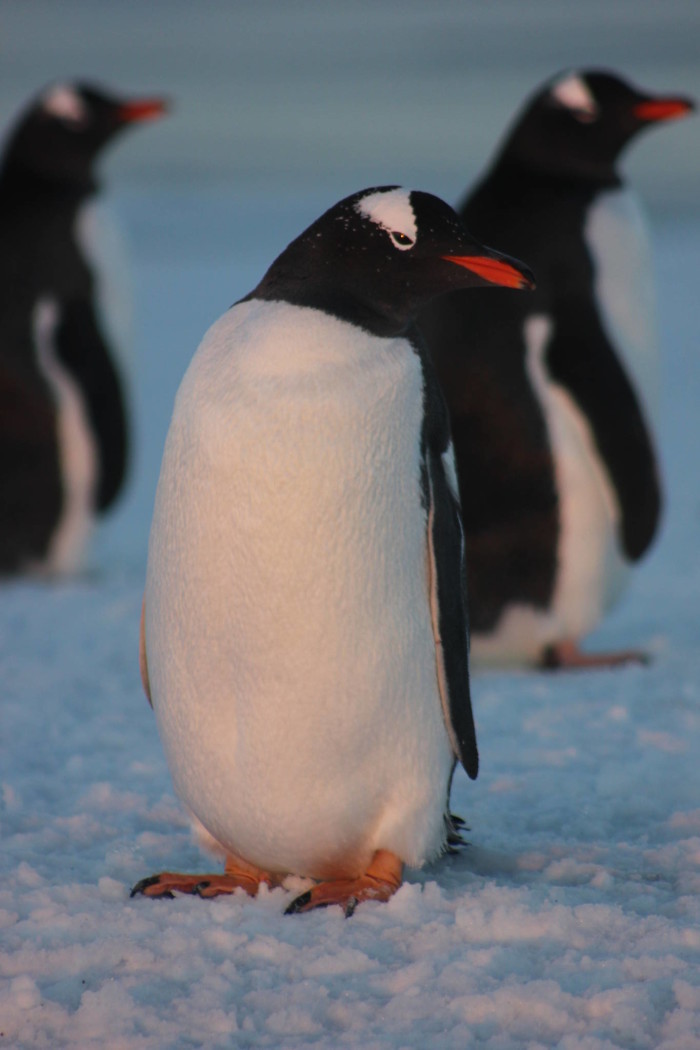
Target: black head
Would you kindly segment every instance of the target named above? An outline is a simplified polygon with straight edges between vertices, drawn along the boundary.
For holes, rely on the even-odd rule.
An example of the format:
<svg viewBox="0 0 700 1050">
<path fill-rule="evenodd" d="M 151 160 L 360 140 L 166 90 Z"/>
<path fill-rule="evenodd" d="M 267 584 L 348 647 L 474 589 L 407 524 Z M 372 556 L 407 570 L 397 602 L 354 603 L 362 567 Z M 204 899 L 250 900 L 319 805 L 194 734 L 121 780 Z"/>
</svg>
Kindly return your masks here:
<svg viewBox="0 0 700 1050">
<path fill-rule="evenodd" d="M 52 86 L 43 91 L 21 115 L 8 139 L 3 160 L 3 173 L 19 177 L 30 175 L 47 180 L 92 185 L 94 181 L 92 170 L 96 158 L 105 145 L 120 132 L 135 123 L 160 117 L 167 111 L 167 103 L 161 98 L 122 98 L 108 93 L 100 88 L 84 83 L 65 83 Z"/>
<path fill-rule="evenodd" d="M 438 295 L 457 289 L 499 285 L 514 288 L 534 287 L 532 275 L 524 265 L 482 245 L 472 237 L 451 207 L 431 194 L 390 186 L 364 190 L 340 201 L 317 220 L 278 257 L 250 298 L 281 300 L 314 307 L 356 323 L 377 334 L 387 335 L 403 330 L 426 302 Z"/>
<path fill-rule="evenodd" d="M 637 89 L 616 75 L 605 71 L 587 70 L 562 73 L 552 79 L 531 98 L 517 118 L 500 154 L 500 162 L 512 163 L 549 173 L 588 177 L 603 181 L 616 181 L 615 164 L 628 142 L 640 132 L 659 123 L 685 116 L 695 109 L 693 101 L 683 97 L 650 95 Z"/>
</svg>

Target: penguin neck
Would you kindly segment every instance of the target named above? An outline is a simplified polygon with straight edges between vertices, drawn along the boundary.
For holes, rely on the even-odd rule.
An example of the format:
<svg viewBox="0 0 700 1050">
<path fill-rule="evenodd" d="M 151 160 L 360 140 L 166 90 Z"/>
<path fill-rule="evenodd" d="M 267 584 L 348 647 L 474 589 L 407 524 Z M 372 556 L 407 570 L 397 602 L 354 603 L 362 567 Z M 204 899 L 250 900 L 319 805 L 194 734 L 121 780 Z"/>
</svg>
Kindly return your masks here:
<svg viewBox="0 0 700 1050">
<path fill-rule="evenodd" d="M 621 176 L 613 169 L 605 171 L 592 169 L 588 171 L 573 168 L 554 171 L 544 166 L 540 167 L 529 163 L 524 164 L 508 159 L 497 164 L 487 175 L 480 185 L 487 181 L 496 190 L 503 186 L 510 195 L 514 184 L 518 187 L 519 194 L 544 194 L 554 199 L 563 195 L 575 197 L 592 197 L 601 191 L 615 189 L 624 185 Z"/>
<path fill-rule="evenodd" d="M 563 151 L 555 155 L 544 151 L 533 150 L 526 141 L 521 142 L 517 134 L 506 142 L 491 168 L 491 175 L 496 178 L 525 179 L 543 184 L 604 188 L 618 187 L 623 183 L 616 166 L 618 153 L 611 157 L 602 154 L 598 156 Z"/>
<path fill-rule="evenodd" d="M 293 305 L 315 309 L 345 321 L 375 336 L 390 338 L 404 335 L 411 324 L 411 319 L 392 313 L 388 306 L 385 310 L 382 304 L 370 303 L 331 282 L 325 282 L 316 276 L 313 281 L 301 276 L 275 272 L 269 272 L 257 287 L 241 302 L 256 299 L 287 302 Z"/>
<path fill-rule="evenodd" d="M 68 168 L 39 170 L 33 164 L 27 164 L 12 158 L 9 163 L 5 162 L 0 169 L 0 193 L 12 197 L 41 197 L 58 193 L 67 198 L 73 198 L 77 201 L 98 192 L 99 184 L 95 176 L 89 169 L 85 171 L 75 171 Z"/>
</svg>

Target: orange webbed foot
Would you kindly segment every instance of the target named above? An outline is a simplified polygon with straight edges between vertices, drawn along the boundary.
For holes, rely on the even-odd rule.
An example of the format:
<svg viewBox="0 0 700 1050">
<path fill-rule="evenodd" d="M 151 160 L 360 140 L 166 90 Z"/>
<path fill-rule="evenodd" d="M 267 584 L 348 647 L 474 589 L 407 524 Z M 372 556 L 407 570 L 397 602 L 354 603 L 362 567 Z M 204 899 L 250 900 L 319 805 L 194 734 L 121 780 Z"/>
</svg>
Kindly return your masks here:
<svg viewBox="0 0 700 1050">
<path fill-rule="evenodd" d="M 614 652 L 600 653 L 589 653 L 583 652 L 574 640 L 565 640 L 546 647 L 542 654 L 540 666 L 547 670 L 566 670 L 608 668 L 617 667 L 632 663 L 646 665 L 651 662 L 649 655 L 643 651 L 633 650 L 622 650 Z"/>
<path fill-rule="evenodd" d="M 285 911 L 287 915 L 302 913 L 318 908 L 336 904 L 342 908 L 346 917 L 351 917 L 359 903 L 369 900 L 388 901 L 401 885 L 402 879 L 402 862 L 397 856 L 387 851 L 381 850 L 375 853 L 371 865 L 364 874 L 354 878 L 323 881 L 295 898 Z"/>
<path fill-rule="evenodd" d="M 242 889 L 250 896 L 256 895 L 262 882 L 269 886 L 279 885 L 280 878 L 260 870 L 228 854 L 224 873 L 185 874 L 170 872 L 162 872 L 143 879 L 134 885 L 130 893 L 131 897 L 141 894 L 148 897 L 174 898 L 175 892 L 198 895 L 204 899 L 232 893 L 237 889 Z"/>
</svg>

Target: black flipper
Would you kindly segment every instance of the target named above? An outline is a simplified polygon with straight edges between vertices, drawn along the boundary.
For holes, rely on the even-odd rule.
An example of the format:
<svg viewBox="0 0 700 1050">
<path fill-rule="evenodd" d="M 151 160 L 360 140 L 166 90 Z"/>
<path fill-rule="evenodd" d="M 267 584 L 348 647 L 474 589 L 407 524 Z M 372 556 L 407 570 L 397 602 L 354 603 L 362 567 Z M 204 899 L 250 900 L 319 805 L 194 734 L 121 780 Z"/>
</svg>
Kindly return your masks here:
<svg viewBox="0 0 700 1050">
<path fill-rule="evenodd" d="M 74 374 L 86 400 L 86 406 L 99 448 L 99 478 L 97 494 L 97 511 L 104 511 L 111 505 L 120 490 L 126 473 L 128 436 L 125 402 L 121 381 L 112 362 L 91 303 L 86 299 L 76 299 L 60 303 L 59 319 L 55 335 L 56 351 L 67 368 Z"/>
<path fill-rule="evenodd" d="M 557 311 L 557 323 L 546 350 L 546 367 L 552 379 L 566 388 L 590 424 L 594 440 L 615 489 L 621 510 L 621 541 L 627 557 L 633 561 L 641 557 L 653 539 L 658 526 L 662 500 L 658 466 L 651 438 L 636 395 L 591 305 L 582 302 Z"/>
<path fill-rule="evenodd" d="M 424 489 L 428 515 L 427 534 L 430 574 L 430 593 L 438 677 L 445 720 L 454 750 L 470 778 L 476 778 L 478 771 L 478 753 L 470 694 L 469 671 L 469 632 L 466 581 L 465 546 L 447 409 L 430 361 L 423 358 L 425 383 L 424 474 Z"/>
</svg>

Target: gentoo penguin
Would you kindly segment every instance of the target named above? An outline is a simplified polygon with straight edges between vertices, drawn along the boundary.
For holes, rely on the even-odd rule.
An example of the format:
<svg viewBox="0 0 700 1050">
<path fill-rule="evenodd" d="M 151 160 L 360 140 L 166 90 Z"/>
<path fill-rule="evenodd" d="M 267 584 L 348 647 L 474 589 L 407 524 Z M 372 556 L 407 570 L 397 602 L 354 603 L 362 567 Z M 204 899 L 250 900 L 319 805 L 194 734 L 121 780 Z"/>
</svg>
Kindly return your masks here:
<svg viewBox="0 0 700 1050">
<path fill-rule="evenodd" d="M 166 872 L 140 881 L 131 893 L 170 897 L 173 890 L 211 895 L 278 884 L 289 873 L 322 881 L 289 905 L 292 912 L 338 902 L 349 914 L 362 899 L 386 899 L 400 886 L 403 863 L 416 867 L 442 850 L 448 832 L 447 799 L 456 758 L 474 778 L 478 761 L 468 682 L 468 630 L 463 577 L 463 544 L 447 412 L 411 320 L 427 298 L 452 288 L 497 283 L 516 288 L 531 284 L 527 269 L 474 241 L 446 203 L 426 193 L 385 186 L 356 193 L 332 207 L 283 251 L 252 293 L 229 310 L 206 334 L 180 386 L 166 442 L 150 535 L 141 637 L 141 677 L 153 705 L 176 792 L 226 854 L 225 875 L 183 875 Z"/>
<path fill-rule="evenodd" d="M 464 507 L 473 656 L 476 662 L 521 662 L 553 666 L 608 665 L 644 657 L 637 653 L 583 654 L 578 644 L 622 592 L 630 566 L 646 552 L 657 530 L 662 502 L 653 436 L 656 408 L 656 350 L 649 248 L 640 211 L 615 166 L 626 144 L 644 129 L 691 112 L 692 103 L 685 98 L 648 95 L 607 72 L 571 72 L 557 76 L 534 95 L 515 122 L 492 166 L 458 211 L 477 236 L 527 260 L 538 282 L 533 296 L 509 296 L 498 290 L 471 296 L 456 292 L 429 304 L 418 319 L 447 398 Z"/>
<path fill-rule="evenodd" d="M 102 304 L 108 302 L 110 273 L 96 273 L 93 265 L 100 257 L 101 245 L 90 236 L 97 229 L 95 203 L 99 191 L 94 166 L 100 152 L 114 136 L 133 123 L 160 116 L 166 108 L 162 99 L 121 99 L 84 83 L 65 83 L 46 88 L 23 114 L 8 136 L 0 167 L 0 534 L 0 575 L 30 572 L 57 576 L 79 569 L 95 516 L 110 507 L 122 486 L 127 460 L 128 424 L 122 380 L 112 354 L 110 317 L 101 315 Z"/>
</svg>

